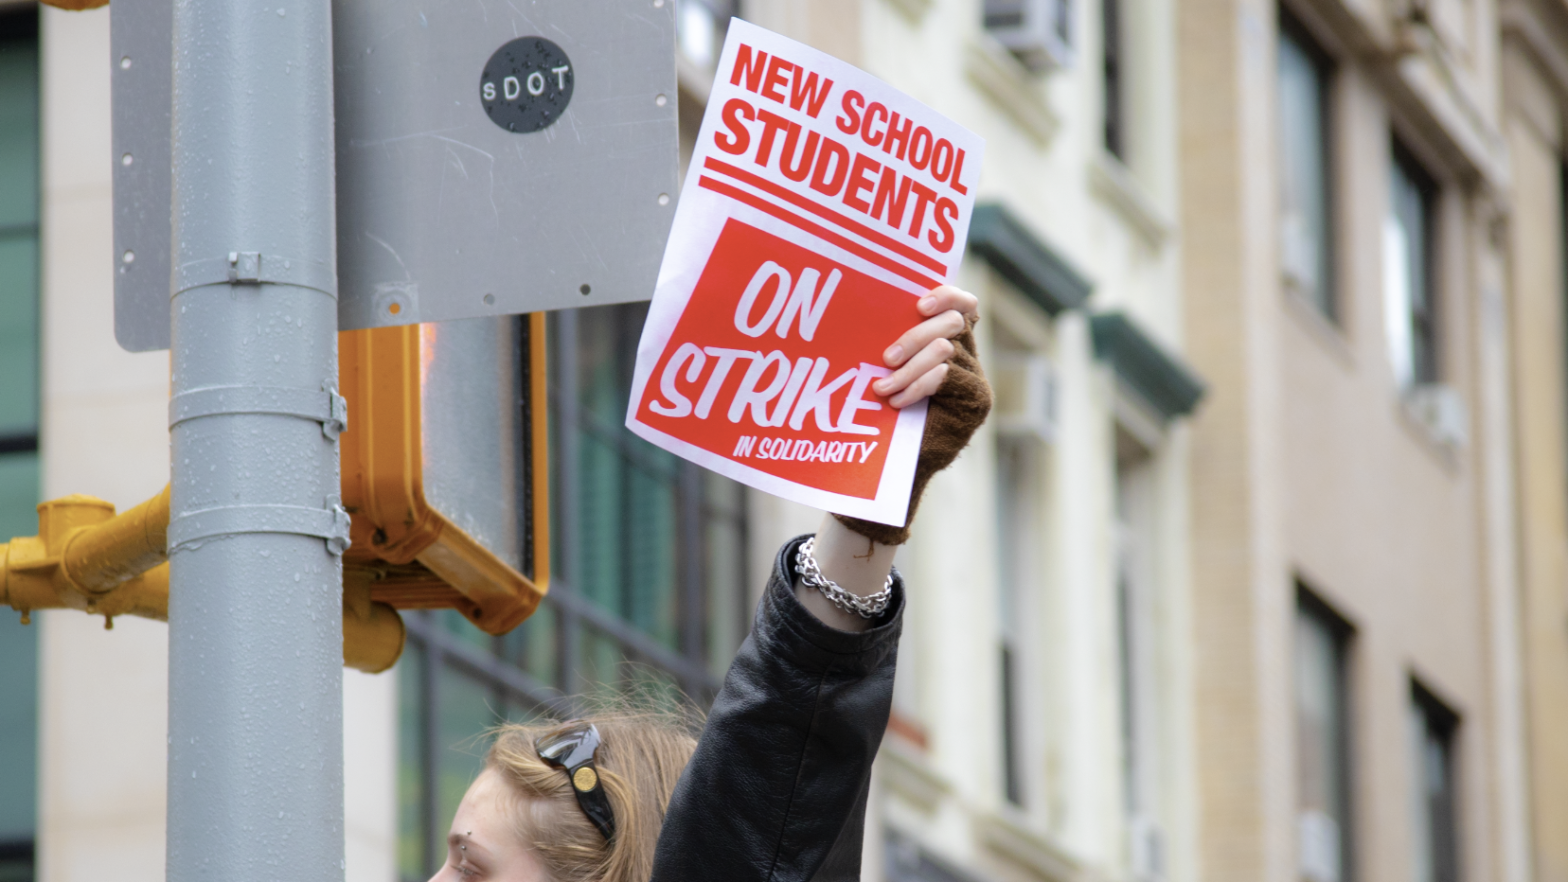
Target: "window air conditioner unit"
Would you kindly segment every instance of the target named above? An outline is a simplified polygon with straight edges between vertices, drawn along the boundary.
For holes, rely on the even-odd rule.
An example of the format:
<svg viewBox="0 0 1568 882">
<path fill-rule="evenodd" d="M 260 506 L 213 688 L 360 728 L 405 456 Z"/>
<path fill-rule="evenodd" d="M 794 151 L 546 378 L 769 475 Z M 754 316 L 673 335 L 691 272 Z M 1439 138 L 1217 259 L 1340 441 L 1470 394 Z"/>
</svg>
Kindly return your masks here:
<svg viewBox="0 0 1568 882">
<path fill-rule="evenodd" d="M 1138 814 L 1131 817 L 1129 825 L 1131 876 L 1139 882 L 1162 882 L 1165 878 L 1163 835 L 1158 824 L 1146 815 Z"/>
<path fill-rule="evenodd" d="M 1044 355 L 1029 353 L 1004 353 L 997 358 L 991 377 L 998 428 L 1004 435 L 1034 438 L 1047 444 L 1054 439 L 1056 431 L 1056 384 L 1053 366 Z"/>
<path fill-rule="evenodd" d="M 1319 270 L 1317 248 L 1308 230 L 1305 218 L 1298 213 L 1291 212 L 1281 218 L 1281 248 L 1280 257 L 1282 274 L 1286 283 L 1299 293 L 1315 292 Z"/>
<path fill-rule="evenodd" d="M 984 24 L 988 31 L 1032 71 L 1068 66 L 1072 59 L 1072 0 L 984 0 Z"/>
<path fill-rule="evenodd" d="M 1304 810 L 1298 816 L 1299 871 L 1303 882 L 1340 882 L 1340 836 L 1338 824 L 1332 817 L 1319 810 Z"/>
<path fill-rule="evenodd" d="M 1463 448 L 1468 442 L 1468 413 L 1463 400 L 1456 389 L 1446 385 L 1433 383 L 1416 385 L 1406 392 L 1406 403 L 1413 416 L 1427 428 L 1438 442 L 1454 448 Z"/>
</svg>

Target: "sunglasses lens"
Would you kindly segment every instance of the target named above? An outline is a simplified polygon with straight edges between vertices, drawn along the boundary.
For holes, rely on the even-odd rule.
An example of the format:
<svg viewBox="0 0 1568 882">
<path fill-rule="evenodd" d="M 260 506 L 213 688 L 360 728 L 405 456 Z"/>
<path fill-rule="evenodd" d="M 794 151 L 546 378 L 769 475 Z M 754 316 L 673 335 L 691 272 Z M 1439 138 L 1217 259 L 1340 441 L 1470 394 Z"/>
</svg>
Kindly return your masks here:
<svg viewBox="0 0 1568 882">
<path fill-rule="evenodd" d="M 548 762 L 568 768 L 574 767 L 591 760 L 600 743 L 600 738 L 596 727 L 590 723 L 579 723 L 556 731 L 538 739 L 534 745 L 541 758 Z"/>
</svg>

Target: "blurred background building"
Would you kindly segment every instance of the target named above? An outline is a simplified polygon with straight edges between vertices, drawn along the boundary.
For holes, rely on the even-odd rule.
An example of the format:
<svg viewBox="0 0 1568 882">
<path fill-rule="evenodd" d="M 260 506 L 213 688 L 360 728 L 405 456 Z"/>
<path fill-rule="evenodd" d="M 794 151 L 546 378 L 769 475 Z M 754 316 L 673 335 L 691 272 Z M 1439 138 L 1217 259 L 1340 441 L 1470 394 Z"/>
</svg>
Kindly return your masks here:
<svg viewBox="0 0 1568 882">
<path fill-rule="evenodd" d="M 875 778 L 864 878 L 891 881 L 1566 882 L 1568 871 L 1568 335 L 1563 119 L 1568 108 L 1568 5 L 1551 0 L 679 0 L 680 109 L 689 150 L 729 15 L 737 14 L 860 65 L 983 135 L 988 149 L 962 283 L 982 297 L 981 352 L 999 397 L 993 417 L 960 462 L 933 482 L 899 564 L 912 586 L 892 719 Z M 737 486 L 650 447 L 620 427 L 644 306 L 564 310 L 549 317 L 553 589 L 539 614 L 506 638 L 487 637 L 454 614 L 408 614 L 409 647 L 390 674 L 345 673 L 348 875 L 353 882 L 425 879 L 442 861 L 441 835 L 479 762 L 481 731 L 564 693 L 628 690 L 711 701 L 781 540 L 814 528 L 819 514 Z M 84 491 L 129 507 L 168 481 L 166 354 L 127 355 L 113 341 L 108 17 L 0 0 L 0 535 L 32 535 L 37 500 Z M 0 617 L 0 881 L 158 880 L 163 878 L 167 630 L 159 623 L 56 612 Z"/>
</svg>

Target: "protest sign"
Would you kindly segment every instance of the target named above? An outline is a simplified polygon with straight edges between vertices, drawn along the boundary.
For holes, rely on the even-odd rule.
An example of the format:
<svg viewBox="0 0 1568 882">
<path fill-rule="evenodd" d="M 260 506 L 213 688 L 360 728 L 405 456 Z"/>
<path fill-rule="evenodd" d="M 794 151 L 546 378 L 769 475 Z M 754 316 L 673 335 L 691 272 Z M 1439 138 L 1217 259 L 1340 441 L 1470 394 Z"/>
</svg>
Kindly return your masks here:
<svg viewBox="0 0 1568 882">
<path fill-rule="evenodd" d="M 925 419 L 925 402 L 895 412 L 869 385 L 890 372 L 882 362 L 885 349 L 923 318 L 915 307 L 920 294 L 953 278 L 964 251 L 983 146 L 980 138 L 871 75 L 795 41 L 734 18 L 729 29 L 638 351 L 627 427 L 648 441 L 735 480 L 804 504 L 883 523 L 903 525 Z"/>
</svg>

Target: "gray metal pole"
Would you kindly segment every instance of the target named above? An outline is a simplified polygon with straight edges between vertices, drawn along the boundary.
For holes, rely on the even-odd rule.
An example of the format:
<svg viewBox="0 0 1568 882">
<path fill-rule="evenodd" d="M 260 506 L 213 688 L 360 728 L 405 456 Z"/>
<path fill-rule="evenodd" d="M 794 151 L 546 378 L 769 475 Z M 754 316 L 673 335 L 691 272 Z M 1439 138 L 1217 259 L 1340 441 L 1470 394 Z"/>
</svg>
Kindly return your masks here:
<svg viewBox="0 0 1568 882">
<path fill-rule="evenodd" d="M 174 0 L 172 347 L 173 351 L 171 559 L 167 878 L 170 882 L 342 880 L 343 866 L 341 551 L 347 537 L 347 518 L 338 504 L 341 399 L 337 398 L 335 228 L 331 6 L 329 0 Z"/>
</svg>

